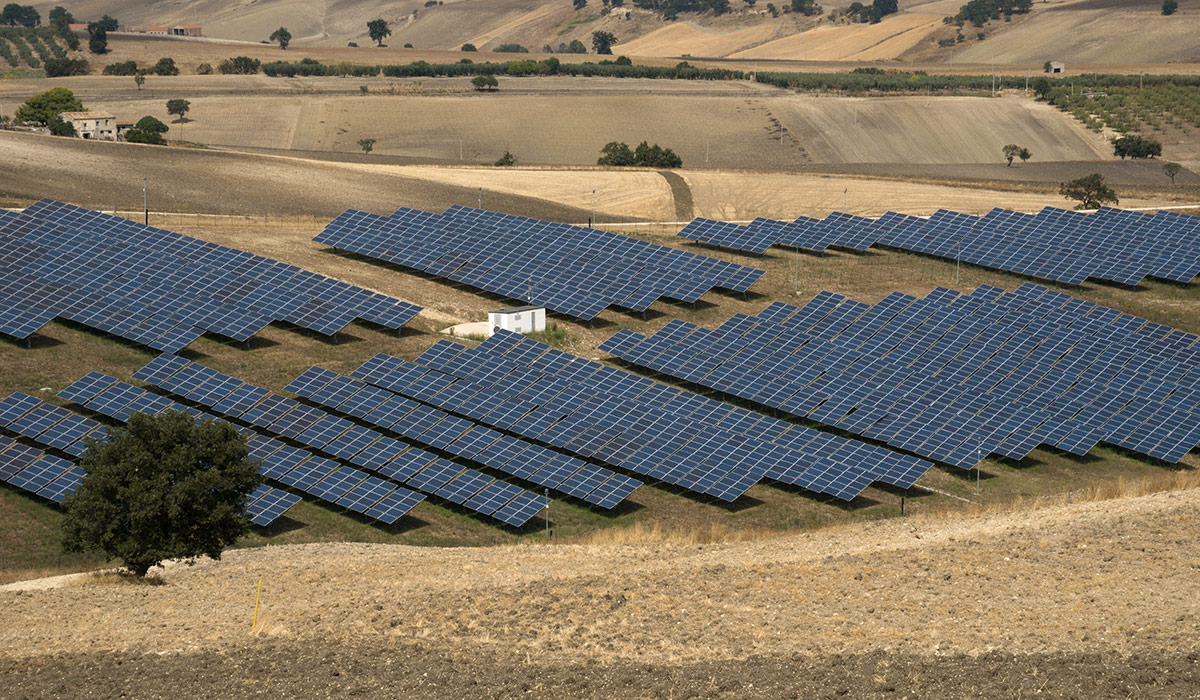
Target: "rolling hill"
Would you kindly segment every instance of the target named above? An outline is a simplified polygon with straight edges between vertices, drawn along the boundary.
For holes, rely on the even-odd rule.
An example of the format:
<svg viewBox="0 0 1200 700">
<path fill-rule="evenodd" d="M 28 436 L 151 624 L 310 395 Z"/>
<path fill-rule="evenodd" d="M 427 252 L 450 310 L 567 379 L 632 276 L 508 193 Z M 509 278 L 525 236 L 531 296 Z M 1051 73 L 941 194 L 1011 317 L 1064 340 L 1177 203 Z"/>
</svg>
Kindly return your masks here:
<svg viewBox="0 0 1200 700">
<path fill-rule="evenodd" d="M 79 18 L 115 15 L 125 28 L 186 22 L 200 24 L 206 36 L 259 43 L 281 24 L 291 29 L 294 46 L 343 46 L 352 41 L 368 47 L 367 21 L 385 18 L 392 28 L 391 46 L 410 44 L 417 48 L 455 50 L 469 42 L 484 50 L 513 41 L 533 50 L 578 39 L 589 45 L 592 31 L 605 30 L 618 36 L 617 52 L 633 56 L 738 58 L 759 60 L 882 61 L 917 59 L 928 61 L 1038 65 L 1047 60 L 1109 64 L 1158 63 L 1194 59 L 1200 52 L 1200 22 L 1186 10 L 1163 18 L 1158 3 L 1145 0 L 1049 0 L 1035 4 L 1030 15 L 1014 16 L 1011 22 L 992 21 L 981 30 L 969 25 L 963 28 L 964 40 L 954 47 L 939 48 L 938 39 L 952 38 L 958 30 L 941 20 L 957 12 L 962 0 L 902 2 L 900 12 L 876 24 L 855 24 L 830 17 L 845 7 L 831 0 L 820 17 L 808 18 L 790 13 L 772 17 L 762 2 L 751 7 L 737 1 L 725 16 L 683 14 L 677 21 L 667 21 L 628 4 L 609 14 L 601 12 L 597 1 L 577 12 L 566 0 L 442 0 L 430 7 L 420 0 L 384 3 L 379 0 L 328 0 L 319 3 L 294 0 L 199 0 L 195 2 L 136 3 L 129 0 L 84 0 L 70 9 Z M 44 16 L 55 3 L 36 3 Z"/>
</svg>

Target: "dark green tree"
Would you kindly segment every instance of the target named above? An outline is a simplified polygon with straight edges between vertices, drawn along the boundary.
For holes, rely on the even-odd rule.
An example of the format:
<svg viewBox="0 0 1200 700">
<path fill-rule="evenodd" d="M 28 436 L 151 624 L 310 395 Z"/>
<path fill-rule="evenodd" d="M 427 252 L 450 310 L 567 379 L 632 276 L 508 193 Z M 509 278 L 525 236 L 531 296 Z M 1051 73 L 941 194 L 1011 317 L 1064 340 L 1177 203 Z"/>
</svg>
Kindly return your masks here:
<svg viewBox="0 0 1200 700">
<path fill-rule="evenodd" d="M 586 46 L 582 41 L 575 39 L 570 42 L 566 49 L 566 53 L 579 54 L 586 54 L 587 50 Z"/>
<path fill-rule="evenodd" d="M 682 159 L 670 149 L 664 149 L 656 144 L 651 146 L 643 140 L 634 151 L 634 164 L 638 166 L 658 168 L 677 168 L 682 166 Z"/>
<path fill-rule="evenodd" d="M 480 91 L 486 90 L 490 91 L 498 89 L 498 80 L 492 75 L 480 75 L 472 78 L 471 82 L 475 89 L 475 90 Z"/>
<path fill-rule="evenodd" d="M 477 50 L 476 46 L 471 43 L 464 43 L 461 48 L 461 51 L 466 52 L 476 52 Z"/>
<path fill-rule="evenodd" d="M 369 22 L 367 25 L 370 38 L 377 43 L 378 46 L 383 46 L 383 40 L 392 34 L 385 19 L 377 19 Z"/>
<path fill-rule="evenodd" d="M 89 49 L 92 53 L 99 54 L 107 53 L 107 30 L 102 27 L 99 23 L 93 22 L 88 25 L 89 39 Z"/>
<path fill-rule="evenodd" d="M 96 23 L 106 32 L 118 31 L 119 27 L 118 20 L 106 14 Z"/>
<path fill-rule="evenodd" d="M 0 12 L 0 24 L 5 24 L 9 26 L 38 27 L 41 22 L 40 13 L 32 6 L 23 6 L 16 3 L 7 3 Z"/>
<path fill-rule="evenodd" d="M 1078 179 L 1060 184 L 1060 194 L 1069 199 L 1077 200 L 1079 203 L 1075 209 L 1086 210 L 1096 209 L 1106 203 L 1118 204 L 1119 202 L 1114 190 L 1105 183 L 1103 176 L 1097 173 Z"/>
<path fill-rule="evenodd" d="M 165 124 L 153 116 L 148 115 L 143 117 L 135 124 L 134 129 L 149 133 L 157 133 L 161 134 L 169 131 L 169 127 Z"/>
<path fill-rule="evenodd" d="M 1028 148 L 1022 147 L 1017 155 L 1023 163 L 1027 162 L 1032 156 L 1031 152 Z"/>
<path fill-rule="evenodd" d="M 516 157 L 507 150 L 506 150 L 502 156 L 493 164 L 497 167 L 510 167 L 516 164 Z"/>
<path fill-rule="evenodd" d="M 572 0 L 573 4 L 573 8 L 577 11 L 583 9 L 587 4 L 587 0 Z"/>
<path fill-rule="evenodd" d="M 166 142 L 162 135 L 158 133 L 143 131 L 135 128 L 127 131 L 124 135 L 125 142 L 153 145 L 166 145 Z"/>
<path fill-rule="evenodd" d="M 51 26 L 57 28 L 75 23 L 76 21 L 71 13 L 61 6 L 55 6 L 48 14 L 48 20 Z"/>
<path fill-rule="evenodd" d="M 77 133 L 73 125 L 63 120 L 61 114 L 57 114 L 51 117 L 47 125 L 49 130 L 52 135 L 58 136 L 75 137 Z"/>
<path fill-rule="evenodd" d="M 634 153 L 626 143 L 613 141 L 608 143 L 602 148 L 601 155 L 597 162 L 597 165 L 608 166 L 629 166 L 634 165 L 635 161 Z"/>
<path fill-rule="evenodd" d="M 134 73 L 134 80 L 138 90 L 140 91 L 142 86 L 145 81 L 146 71 L 139 70 Z"/>
<path fill-rule="evenodd" d="M 84 111 L 84 106 L 73 94 L 70 90 L 64 87 L 56 87 L 28 98 L 22 106 L 18 108 L 15 114 L 16 122 L 32 122 L 47 125 L 52 117 L 59 115 L 63 112 L 71 112 Z"/>
<path fill-rule="evenodd" d="M 362 138 L 357 141 L 357 143 L 363 151 L 364 153 L 369 154 L 373 149 L 374 144 L 376 143 L 376 139 L 372 138 Z"/>
<path fill-rule="evenodd" d="M 1126 134 L 1112 141 L 1114 149 L 1114 154 L 1118 156 L 1123 160 L 1127 157 L 1135 159 L 1144 158 L 1150 158 L 1162 155 L 1162 147 L 1160 142 L 1134 134 Z"/>
<path fill-rule="evenodd" d="M 47 77 L 51 78 L 87 74 L 89 67 L 87 62 L 83 59 L 59 58 L 53 57 L 46 60 L 43 65 Z"/>
<path fill-rule="evenodd" d="M 258 73 L 261 66 L 261 60 L 245 56 L 238 56 L 231 59 L 224 60 L 219 64 L 218 69 L 222 74 L 254 74 Z"/>
<path fill-rule="evenodd" d="M 166 101 L 166 109 L 169 115 L 177 115 L 178 121 L 183 122 L 186 114 L 190 109 L 190 101 L 180 98 L 173 98 Z"/>
<path fill-rule="evenodd" d="M 282 50 L 286 50 L 292 38 L 292 36 L 286 28 L 281 26 L 269 36 L 269 41 L 278 43 L 281 49 Z"/>
<path fill-rule="evenodd" d="M 1164 0 L 1161 7 L 1161 11 L 1162 15 L 1167 16 L 1174 14 L 1178 8 L 1178 4 L 1176 0 Z"/>
<path fill-rule="evenodd" d="M 610 32 L 602 31 L 597 31 L 592 33 L 592 45 L 597 54 L 605 54 L 612 55 L 611 46 L 617 42 L 617 37 Z"/>
<path fill-rule="evenodd" d="M 160 76 L 177 76 L 180 72 L 173 59 L 168 57 L 160 58 L 160 59 L 150 71 Z"/>
<path fill-rule="evenodd" d="M 249 459 L 246 439 L 229 423 L 208 419 L 197 421 L 185 411 L 170 411 L 161 415 L 133 414 L 125 427 L 110 429 L 108 441 L 92 441 L 79 464 L 86 473 L 75 493 L 64 502 L 63 545 L 68 552 L 99 551 L 114 559 L 120 559 L 128 571 L 143 578 L 151 567 L 171 558 L 192 561 L 204 555 L 218 560 L 224 550 L 249 531 L 249 522 L 244 515 L 248 495 L 262 482 L 255 462 Z"/>
<path fill-rule="evenodd" d="M 1051 81 L 1045 77 L 1038 77 L 1032 81 L 1032 85 L 1035 95 L 1042 99 L 1047 99 L 1052 86 Z"/>
</svg>

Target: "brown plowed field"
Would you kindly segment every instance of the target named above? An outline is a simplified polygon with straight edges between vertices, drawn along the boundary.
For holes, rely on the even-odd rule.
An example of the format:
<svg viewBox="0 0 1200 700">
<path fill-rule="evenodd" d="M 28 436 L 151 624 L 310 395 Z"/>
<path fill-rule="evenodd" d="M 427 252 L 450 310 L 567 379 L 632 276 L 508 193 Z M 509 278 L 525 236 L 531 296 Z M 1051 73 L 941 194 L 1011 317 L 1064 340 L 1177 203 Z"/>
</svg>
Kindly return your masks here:
<svg viewBox="0 0 1200 700">
<path fill-rule="evenodd" d="M 0 591 L 0 671 L 7 697 L 162 697 L 186 687 L 189 697 L 261 696 L 362 697 L 1085 697 L 1195 698 L 1200 691 L 1200 542 L 1193 534 L 1200 515 L 1200 490 L 1190 490 L 962 517 L 897 519 L 744 543 L 521 546 L 449 549 L 337 544 L 234 551 L 222 561 L 166 568 L 162 585 L 133 585 L 108 577 L 45 590 Z M 258 580 L 263 586 L 258 628 L 250 632 Z"/>
</svg>

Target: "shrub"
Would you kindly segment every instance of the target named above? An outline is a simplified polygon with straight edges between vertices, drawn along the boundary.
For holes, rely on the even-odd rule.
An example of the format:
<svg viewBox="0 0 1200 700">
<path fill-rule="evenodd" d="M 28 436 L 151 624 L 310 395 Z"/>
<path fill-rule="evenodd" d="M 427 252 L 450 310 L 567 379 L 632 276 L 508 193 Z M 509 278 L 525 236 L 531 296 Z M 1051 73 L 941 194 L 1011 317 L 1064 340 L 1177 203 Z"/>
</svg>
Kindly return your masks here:
<svg viewBox="0 0 1200 700">
<path fill-rule="evenodd" d="M 155 66 L 148 71 L 160 76 L 177 76 L 180 72 L 172 58 L 165 57 L 159 59 Z"/>
<path fill-rule="evenodd" d="M 498 46 L 494 51 L 501 53 L 528 53 L 528 49 L 520 44 L 514 43 L 506 43 Z"/>
<path fill-rule="evenodd" d="M 132 76 L 138 72 L 138 67 L 136 61 L 130 60 L 107 65 L 102 71 L 103 75 L 120 76 Z"/>
<path fill-rule="evenodd" d="M 461 48 L 461 51 L 466 52 L 476 52 L 477 50 L 476 46 L 471 43 L 464 43 Z"/>
<path fill-rule="evenodd" d="M 81 59 L 57 58 L 51 58 L 46 61 L 44 66 L 47 77 L 52 78 L 87 74 L 89 69 L 88 61 Z"/>
<path fill-rule="evenodd" d="M 203 75 L 209 75 L 213 73 L 213 69 L 210 63 L 202 63 L 197 66 L 196 74 Z"/>
<path fill-rule="evenodd" d="M 218 70 L 224 74 L 257 74 L 261 65 L 260 60 L 244 56 L 239 56 L 231 59 L 223 60 L 219 65 Z"/>
</svg>

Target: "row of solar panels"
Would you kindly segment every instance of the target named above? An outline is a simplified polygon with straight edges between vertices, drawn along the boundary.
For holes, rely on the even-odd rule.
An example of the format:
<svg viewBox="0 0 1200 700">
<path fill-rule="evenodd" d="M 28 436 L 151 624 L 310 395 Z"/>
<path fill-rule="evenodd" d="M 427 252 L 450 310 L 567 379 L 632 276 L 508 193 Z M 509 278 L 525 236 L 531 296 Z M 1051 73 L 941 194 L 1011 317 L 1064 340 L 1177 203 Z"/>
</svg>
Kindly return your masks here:
<svg viewBox="0 0 1200 700">
<path fill-rule="evenodd" d="M 763 478 L 850 500 L 876 480 L 906 489 L 931 467 L 929 462 L 773 419 L 677 389 L 571 355 L 511 332 L 501 331 L 473 350 L 444 340 L 412 362 L 385 355 L 376 356 L 351 374 L 365 381 L 529 439 L 725 501 L 733 501 Z"/>
<path fill-rule="evenodd" d="M 20 392 L 15 392 L 0 402 L 0 428 L 38 443 L 74 456 L 82 455 L 90 439 L 103 440 L 107 431 L 100 423 Z M 76 490 L 86 472 L 73 461 L 51 455 L 0 434 L 0 480 L 60 504 Z M 301 501 L 299 496 L 261 484 L 248 496 L 245 514 L 251 522 L 265 527 Z"/>
<path fill-rule="evenodd" d="M 355 511 L 369 518 L 388 524 L 394 523 L 414 508 L 424 497 L 389 480 L 372 477 L 359 471 L 343 467 L 335 461 L 326 459 L 247 429 L 239 428 L 249 441 L 251 458 L 263 460 L 258 470 L 267 478 L 326 502 Z M 134 413 L 158 414 L 171 410 L 187 411 L 198 418 L 218 418 L 98 372 L 92 372 L 60 392 L 58 396 L 121 422 L 127 422 Z M 346 480 L 337 475 L 343 468 L 343 476 L 360 477 L 349 479 L 355 483 L 339 488 Z"/>
<path fill-rule="evenodd" d="M 745 226 L 700 218 L 687 225 L 678 236 L 730 249 L 762 254 L 774 244 L 819 252 L 833 246 L 862 251 L 876 244 L 933 255 L 1049 280 L 1078 284 L 1091 277 L 1136 286 L 1147 276 L 1187 283 L 1200 274 L 1200 219 L 1167 211 L 1150 214 L 1103 208 L 1091 215 L 1049 207 L 1036 214 L 1025 214 L 997 208 L 982 217 L 942 210 L 927 219 L 890 212 L 877 220 L 836 212 L 821 220 L 801 216 L 792 223 L 759 218 Z"/>
<path fill-rule="evenodd" d="M 164 351 L 177 352 L 207 331 L 237 340 L 246 340 L 274 321 L 284 321 L 330 336 L 358 318 L 397 330 L 418 314 L 420 307 L 273 260 L 51 200 L 42 200 L 20 213 L 0 217 L 0 333 L 24 339 L 58 316 Z"/>
<path fill-rule="evenodd" d="M 468 460 L 604 508 L 615 507 L 642 485 L 639 481 L 483 427 L 362 382 L 314 366 L 290 384 L 286 390 L 404 438 L 397 439 L 325 411 L 273 393 L 177 356 L 163 355 L 135 373 L 134 377 L 207 406 L 221 413 L 382 474 L 405 481 L 421 490 L 473 508 L 478 494 L 480 506 L 491 504 L 499 494 L 508 498 L 486 515 L 522 517 L 545 507 L 545 499 L 475 471 L 459 467 L 409 443 L 416 443 L 458 459 Z"/>
<path fill-rule="evenodd" d="M 383 260 L 501 295 L 546 307 L 568 316 L 589 320 L 611 305 L 640 312 L 662 297 L 693 303 L 714 287 L 744 292 L 763 275 L 763 271 L 598 230 L 455 206 L 440 214 L 402 208 L 388 218 L 350 209 L 332 222 L 314 239 L 331 247 Z"/>
<path fill-rule="evenodd" d="M 938 461 L 970 469 L 991 453 L 1020 460 L 1042 443 L 1082 456 L 1101 441 L 1175 463 L 1200 443 L 1200 345 L 1198 337 L 1028 283 L 1012 293 L 986 285 L 967 295 L 940 288 L 921 300 L 896 292 L 873 306 L 823 292 L 802 308 L 774 303 L 757 316 L 736 315 L 714 331 L 676 320 L 649 338 L 623 329 L 599 348 L 633 364 L 863 436 Z"/>
</svg>

